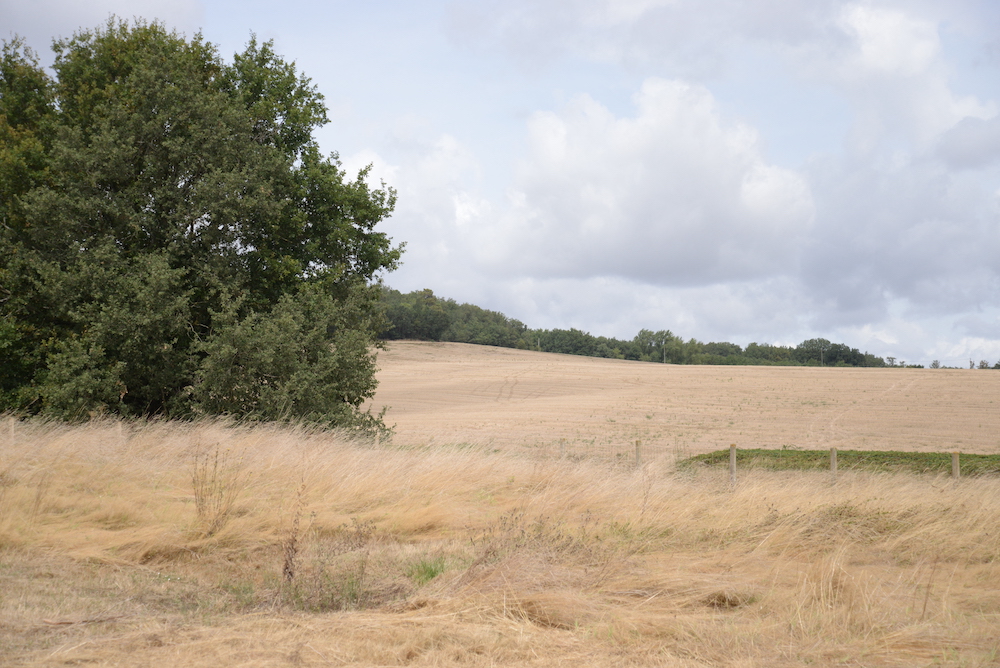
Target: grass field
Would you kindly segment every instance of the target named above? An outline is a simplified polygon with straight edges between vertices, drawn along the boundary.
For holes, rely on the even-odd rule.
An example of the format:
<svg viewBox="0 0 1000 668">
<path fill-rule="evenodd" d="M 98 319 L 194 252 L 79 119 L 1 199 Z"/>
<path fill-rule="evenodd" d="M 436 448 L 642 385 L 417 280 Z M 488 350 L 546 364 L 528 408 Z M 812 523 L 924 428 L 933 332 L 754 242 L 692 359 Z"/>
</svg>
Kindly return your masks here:
<svg viewBox="0 0 1000 668">
<path fill-rule="evenodd" d="M 952 475 L 952 453 L 884 451 L 870 450 L 864 451 L 848 450 L 837 452 L 838 472 L 849 470 L 877 472 L 889 472 L 940 475 Z M 776 450 L 754 449 L 742 449 L 736 451 L 736 465 L 738 470 L 751 469 L 788 470 L 831 470 L 831 453 L 827 451 L 780 449 Z M 1000 476 L 1000 455 L 965 454 L 960 457 L 959 476 Z M 691 457 L 677 461 L 677 468 L 682 470 L 699 465 L 730 467 L 730 450 L 720 450 Z"/>
<path fill-rule="evenodd" d="M 359 445 L 327 433 L 276 427 L 240 428 L 217 423 L 136 425 L 107 421 L 74 427 L 0 420 L 0 665 L 105 665 L 610 666 L 1000 666 L 1000 480 L 842 470 L 835 486 L 825 472 L 749 470 L 733 489 L 722 469 L 674 470 L 672 456 L 731 439 L 709 427 L 755 381 L 784 405 L 744 428 L 760 436 L 793 431 L 773 416 L 788 414 L 816 427 L 803 445 L 864 436 L 875 450 L 895 449 L 905 421 L 888 418 L 930 410 L 918 397 L 965 397 L 989 426 L 996 418 L 985 410 L 997 395 L 990 372 L 883 370 L 908 389 L 913 412 L 879 376 L 864 376 L 883 399 L 856 404 L 849 398 L 859 391 L 854 370 L 765 370 L 733 369 L 730 405 L 718 369 L 683 368 L 617 363 L 540 354 L 469 350 L 456 359 L 451 346 L 399 344 L 383 358 L 381 399 L 394 397 L 397 436 L 393 444 Z M 598 440 L 633 439 L 626 421 L 645 421 L 645 443 L 666 442 L 640 469 L 624 461 L 585 457 L 588 424 Z M 667 437 L 676 420 L 701 420 L 709 433 L 677 445 Z M 827 388 L 826 406 L 792 409 L 796 383 L 813 398 L 819 381 Z M 996 453 L 986 434 L 955 429 L 969 451 Z M 519 360 L 535 365 L 499 394 L 496 385 Z M 647 420 L 638 400 L 676 407 Z M 597 421 L 600 399 L 622 402 L 608 409 L 617 422 Z M 849 407 L 853 418 L 830 425 L 830 406 Z M 886 441 L 875 438 L 878 419 L 886 422 Z"/>
</svg>

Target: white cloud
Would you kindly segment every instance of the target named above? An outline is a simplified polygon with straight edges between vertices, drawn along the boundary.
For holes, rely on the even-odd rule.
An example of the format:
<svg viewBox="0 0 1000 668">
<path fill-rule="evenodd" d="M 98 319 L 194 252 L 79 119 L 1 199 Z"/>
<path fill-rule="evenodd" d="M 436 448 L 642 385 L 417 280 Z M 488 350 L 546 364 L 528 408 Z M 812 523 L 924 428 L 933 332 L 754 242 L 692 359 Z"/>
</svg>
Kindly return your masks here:
<svg viewBox="0 0 1000 668">
<path fill-rule="evenodd" d="M 701 39 L 707 32 L 721 37 L 728 32 L 726 23 L 718 20 L 727 14 L 718 7 L 729 3 L 695 3 L 690 0 L 557 0 L 549 2 L 536 2 L 529 0 L 485 0 L 477 3 L 451 3 L 451 33 L 453 38 L 467 47 L 479 50 L 495 49 L 503 52 L 529 69 L 548 66 L 568 54 L 603 62 L 647 63 L 668 60 L 682 69 L 675 74 L 685 75 L 714 70 L 719 62 L 718 41 Z"/>
<path fill-rule="evenodd" d="M 941 341 L 929 351 L 945 365 L 965 367 L 967 360 L 977 364 L 984 359 L 991 366 L 1000 361 L 1000 343 L 994 338 L 990 339 L 979 337 L 963 337 L 956 342 Z"/>
<path fill-rule="evenodd" d="M 620 118 L 588 96 L 581 96 L 560 113 L 539 112 L 529 120 L 530 154 L 521 166 L 510 199 L 510 209 L 497 224 L 491 246 L 505 249 L 498 262 L 532 276 L 622 276 L 659 284 L 694 284 L 782 273 L 795 263 L 798 245 L 812 223 L 813 205 L 808 185 L 798 174 L 765 163 L 760 152 L 756 132 L 741 123 L 724 121 L 707 89 L 678 81 L 648 79 L 635 97 L 636 116 Z"/>
<path fill-rule="evenodd" d="M 577 2 L 567 2 L 560 8 L 562 16 L 566 17 L 566 9 L 570 10 L 569 14 L 578 13 L 582 24 L 597 28 L 605 28 L 611 25 L 632 23 L 656 9 L 674 6 L 680 4 L 679 0 L 584 0 Z"/>
<path fill-rule="evenodd" d="M 371 149 L 366 149 L 347 156 L 340 156 L 340 166 L 347 179 L 352 181 L 357 178 L 363 168 L 368 170 L 366 182 L 371 188 L 379 188 L 383 182 L 390 185 L 394 184 L 399 178 L 399 166 L 391 164 L 384 159 L 380 154 Z"/>
<path fill-rule="evenodd" d="M 477 194 L 480 177 L 478 162 L 468 148 L 451 135 L 445 134 L 429 138 L 406 122 L 393 141 L 391 160 L 370 149 L 341 158 L 342 167 L 352 177 L 362 166 L 373 165 L 367 182 L 376 187 L 383 181 L 398 191 L 397 211 L 379 227 L 397 242 L 406 241 L 406 251 L 402 259 L 402 267 L 390 276 L 393 287 L 405 291 L 433 287 L 445 295 L 454 294 L 448 290 L 480 278 L 473 264 L 478 236 L 482 233 L 481 227 L 492 217 L 492 203 Z"/>
<path fill-rule="evenodd" d="M 937 22 L 900 10 L 866 2 L 848 4 L 843 7 L 837 25 L 849 39 L 847 45 L 831 43 L 823 50 L 813 46 L 815 71 L 820 77 L 829 76 L 854 102 L 857 114 L 852 147 L 862 152 L 872 152 L 882 146 L 900 147 L 925 148 L 941 134 L 965 118 L 987 119 L 996 115 L 996 104 L 981 101 L 972 95 L 961 95 L 952 90 L 943 56 Z"/>
<path fill-rule="evenodd" d="M 493 288 L 491 297 L 511 313 L 516 313 L 531 325 L 544 328 L 575 327 L 628 340 L 641 329 L 669 329 L 680 336 L 697 337 L 703 340 L 738 339 L 746 342 L 798 343 L 801 339 L 792 340 L 803 328 L 790 304 L 802 301 L 794 285 L 786 279 L 778 279 L 720 285 L 682 288 L 665 287 L 619 277 L 587 277 L 583 278 L 523 278 L 511 280 L 499 290 Z M 774 341 L 773 335 L 775 320 L 784 328 L 789 341 Z"/>
<path fill-rule="evenodd" d="M 911 76 L 923 74 L 934 64 L 940 55 L 941 47 L 935 23 L 910 16 L 901 11 L 878 8 L 868 4 L 855 4 L 844 7 L 840 20 L 841 27 L 854 36 L 857 42 L 857 52 L 845 65 L 852 71 L 894 76 Z"/>
<path fill-rule="evenodd" d="M 634 114 L 618 115 L 589 96 L 579 96 L 561 110 L 534 113 L 527 121 L 527 152 L 513 173 L 506 199 L 483 196 L 477 156 L 448 134 L 423 142 L 408 136 L 398 165 L 392 167 L 401 194 L 400 208 L 387 230 L 410 243 L 402 270 L 390 280 L 403 291 L 430 286 L 441 294 L 506 312 L 536 327 L 572 327 L 628 338 L 641 328 L 666 329 L 705 340 L 758 341 L 792 345 L 815 336 L 837 339 L 873 353 L 921 362 L 923 351 L 953 330 L 952 319 L 995 299 L 1000 287 L 1000 244 L 1000 206 L 992 188 L 983 188 L 975 173 L 951 174 L 936 161 L 905 153 L 880 162 L 848 154 L 818 159 L 802 174 L 767 163 L 755 129 L 725 117 L 708 89 L 681 81 L 650 78 L 634 97 Z"/>
</svg>

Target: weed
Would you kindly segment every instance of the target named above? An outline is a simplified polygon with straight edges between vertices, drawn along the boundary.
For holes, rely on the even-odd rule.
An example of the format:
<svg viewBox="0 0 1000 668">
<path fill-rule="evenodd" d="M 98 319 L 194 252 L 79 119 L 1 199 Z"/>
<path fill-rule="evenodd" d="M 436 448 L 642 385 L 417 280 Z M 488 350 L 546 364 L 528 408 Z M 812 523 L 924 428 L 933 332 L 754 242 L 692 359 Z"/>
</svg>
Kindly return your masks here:
<svg viewBox="0 0 1000 668">
<path fill-rule="evenodd" d="M 297 492 L 292 521 L 288 534 L 282 544 L 282 551 L 284 559 L 282 574 L 285 581 L 290 583 L 295 579 L 300 543 L 301 518 L 304 510 L 304 503 L 305 481 L 300 484 Z"/>
<path fill-rule="evenodd" d="M 229 447 L 222 451 L 218 443 L 210 449 L 195 454 L 191 475 L 197 516 L 204 528 L 204 536 L 212 536 L 222 529 L 228 521 L 233 511 L 235 503 L 244 487 L 248 484 L 250 473 L 244 465 L 242 457 L 234 458 Z"/>
<path fill-rule="evenodd" d="M 423 558 L 411 564 L 406 571 L 406 575 L 411 579 L 419 586 L 426 584 L 440 575 L 446 570 L 447 566 L 446 560 L 440 556 L 430 558 Z"/>
<path fill-rule="evenodd" d="M 361 609 L 382 603 L 397 596 L 402 590 L 398 587 L 383 587 L 379 581 L 386 573 L 372 573 L 372 549 L 375 538 L 375 528 L 373 522 L 361 522 L 354 518 L 351 524 L 340 525 L 331 535 L 321 537 L 314 532 L 311 542 L 312 563 L 301 568 L 294 558 L 292 569 L 283 571 L 285 579 L 282 594 L 285 603 L 296 609 L 316 612 L 350 609 Z M 289 563 L 286 550 L 285 566 Z M 296 550 L 302 548 L 296 540 Z M 393 579 L 389 573 L 387 579 Z"/>
</svg>

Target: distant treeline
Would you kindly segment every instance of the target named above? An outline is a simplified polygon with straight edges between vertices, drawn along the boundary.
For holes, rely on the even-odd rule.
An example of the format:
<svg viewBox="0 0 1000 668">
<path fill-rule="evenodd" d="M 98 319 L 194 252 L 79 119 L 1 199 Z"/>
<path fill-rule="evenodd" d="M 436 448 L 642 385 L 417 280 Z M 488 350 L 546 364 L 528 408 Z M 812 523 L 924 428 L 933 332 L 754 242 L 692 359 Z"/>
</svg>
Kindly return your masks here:
<svg viewBox="0 0 1000 668">
<path fill-rule="evenodd" d="M 745 349 L 737 344 L 725 342 L 701 342 L 693 338 L 685 341 L 668 330 L 654 331 L 643 329 L 631 341 L 593 335 L 576 329 L 530 329 L 524 323 L 497 312 L 435 296 L 429 289 L 404 294 L 386 287 L 383 291 L 383 303 L 390 328 L 381 336 L 388 340 L 410 339 L 467 343 L 597 357 L 679 364 L 832 366 L 877 367 L 896 366 L 894 358 L 885 359 L 824 339 L 810 339 L 794 347 L 751 342 Z"/>
</svg>

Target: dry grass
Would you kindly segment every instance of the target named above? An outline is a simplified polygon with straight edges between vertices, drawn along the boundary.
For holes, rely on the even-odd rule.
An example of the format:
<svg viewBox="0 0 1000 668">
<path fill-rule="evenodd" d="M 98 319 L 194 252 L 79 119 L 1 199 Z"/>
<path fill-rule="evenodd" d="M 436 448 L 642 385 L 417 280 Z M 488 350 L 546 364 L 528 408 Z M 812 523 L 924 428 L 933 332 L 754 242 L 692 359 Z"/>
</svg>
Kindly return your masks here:
<svg viewBox="0 0 1000 668">
<path fill-rule="evenodd" d="M 596 461 L 529 457 L 481 446 L 419 448 L 365 447 L 325 433 L 279 427 L 241 428 L 216 423 L 131 425 L 108 421 L 75 427 L 0 421 L 0 663 L 7 665 L 417 665 L 910 666 L 919 665 L 996 666 L 1000 661 L 1000 481 L 843 472 L 835 485 L 822 473 L 752 472 L 731 490 L 726 477 L 713 472 L 675 473 L 658 460 L 640 470 Z"/>
</svg>

